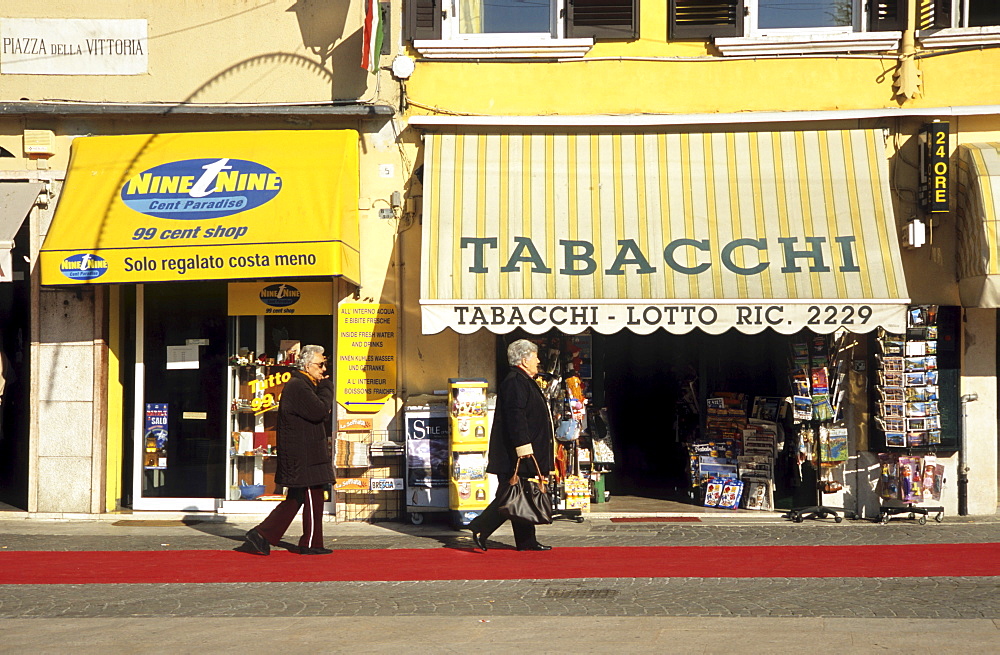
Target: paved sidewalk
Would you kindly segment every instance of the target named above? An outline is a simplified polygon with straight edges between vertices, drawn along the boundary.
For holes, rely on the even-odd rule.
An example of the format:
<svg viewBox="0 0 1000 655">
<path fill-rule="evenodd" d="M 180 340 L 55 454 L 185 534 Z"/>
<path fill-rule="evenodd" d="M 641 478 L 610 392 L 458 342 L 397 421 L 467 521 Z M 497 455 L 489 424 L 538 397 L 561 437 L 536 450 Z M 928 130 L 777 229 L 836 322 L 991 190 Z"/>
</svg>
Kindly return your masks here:
<svg viewBox="0 0 1000 655">
<path fill-rule="evenodd" d="M 341 653 L 478 654 L 531 652 L 580 654 L 635 653 L 716 653 L 748 655 L 767 654 L 835 653 L 839 655 L 877 652 L 995 653 L 1000 634 L 996 620 L 959 620 L 795 619 L 773 618 L 749 619 L 642 617 L 506 617 L 483 619 L 476 617 L 401 617 L 388 620 L 365 617 L 240 619 L 207 617 L 190 619 L 138 618 L 50 619 L 43 630 L 36 619 L 2 621 L 5 648 L 10 652 L 95 654 L 122 653 L 196 653 L 272 651 L 291 654 Z"/>
<path fill-rule="evenodd" d="M 880 578 L 602 578 L 388 582 L 24 585 L 0 585 L 0 652 L 73 653 L 203 653 L 272 650 L 288 653 L 353 652 L 390 653 L 509 653 L 527 649 L 541 653 L 801 653 L 857 653 L 922 650 L 944 653 L 995 652 L 1000 641 L 1000 577 L 899 578 L 888 571 Z M 1000 543 L 1000 522 L 995 517 L 951 518 L 922 525 L 900 518 L 885 525 L 860 521 L 791 523 L 777 515 L 705 517 L 698 523 L 614 523 L 609 520 L 563 521 L 538 529 L 543 542 L 556 546 L 912 545 L 912 557 L 919 558 L 924 543 Z M 237 547 L 258 518 L 145 514 L 70 520 L 29 519 L 0 513 L 0 552 L 19 550 L 229 550 Z M 441 525 L 326 523 L 329 547 L 351 549 L 425 549 L 472 546 L 469 533 Z M 508 526 L 493 536 L 497 546 L 513 543 Z M 285 538 L 291 543 L 297 539 L 297 523 Z"/>
</svg>

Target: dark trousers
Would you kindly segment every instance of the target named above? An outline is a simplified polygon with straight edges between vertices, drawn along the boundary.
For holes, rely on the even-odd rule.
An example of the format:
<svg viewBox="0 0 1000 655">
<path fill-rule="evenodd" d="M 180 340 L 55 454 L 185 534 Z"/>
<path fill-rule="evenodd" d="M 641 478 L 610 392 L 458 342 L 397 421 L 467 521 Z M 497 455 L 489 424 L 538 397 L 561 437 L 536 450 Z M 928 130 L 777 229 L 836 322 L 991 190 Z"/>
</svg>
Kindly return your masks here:
<svg viewBox="0 0 1000 655">
<path fill-rule="evenodd" d="M 470 522 L 469 527 L 473 532 L 480 533 L 484 541 L 501 526 L 507 519 L 501 516 L 498 511 L 501 497 L 510 486 L 509 480 L 510 476 L 502 476 L 498 481 L 498 488 L 495 498 L 481 514 Z M 515 547 L 520 548 L 532 546 L 537 543 L 535 525 L 519 520 L 510 520 L 514 535 Z"/>
<path fill-rule="evenodd" d="M 302 507 L 303 534 L 298 543 L 300 548 L 323 548 L 322 520 L 324 505 L 324 485 L 307 487 L 292 487 L 288 489 L 285 499 L 275 507 L 265 520 L 255 528 L 271 545 L 277 545 L 300 509 Z"/>
</svg>

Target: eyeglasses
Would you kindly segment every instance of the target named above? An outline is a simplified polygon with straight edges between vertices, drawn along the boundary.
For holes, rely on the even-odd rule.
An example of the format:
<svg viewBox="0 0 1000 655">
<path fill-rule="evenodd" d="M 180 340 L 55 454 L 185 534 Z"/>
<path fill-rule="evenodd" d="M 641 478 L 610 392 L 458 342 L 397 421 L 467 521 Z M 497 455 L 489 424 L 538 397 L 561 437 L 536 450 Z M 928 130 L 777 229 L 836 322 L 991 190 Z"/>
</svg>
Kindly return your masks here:
<svg viewBox="0 0 1000 655">
<path fill-rule="evenodd" d="M 328 367 L 326 366 L 328 365 L 324 362 L 319 362 L 321 363 L 313 363 L 312 365 L 318 366 L 324 368 Z"/>
</svg>

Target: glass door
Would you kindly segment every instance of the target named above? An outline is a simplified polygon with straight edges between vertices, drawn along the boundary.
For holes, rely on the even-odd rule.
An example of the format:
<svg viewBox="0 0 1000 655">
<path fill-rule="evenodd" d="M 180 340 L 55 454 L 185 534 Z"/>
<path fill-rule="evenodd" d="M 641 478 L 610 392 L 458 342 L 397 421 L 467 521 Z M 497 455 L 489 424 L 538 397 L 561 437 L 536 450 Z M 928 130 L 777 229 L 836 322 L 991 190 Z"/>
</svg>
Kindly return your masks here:
<svg viewBox="0 0 1000 655">
<path fill-rule="evenodd" d="M 223 282 L 199 281 L 141 285 L 137 289 L 137 303 L 135 395 L 136 400 L 134 429 L 135 453 L 133 508 L 154 509 L 185 511 L 216 511 L 218 499 L 226 497 L 226 439 L 229 411 L 227 392 L 227 285 Z"/>
</svg>

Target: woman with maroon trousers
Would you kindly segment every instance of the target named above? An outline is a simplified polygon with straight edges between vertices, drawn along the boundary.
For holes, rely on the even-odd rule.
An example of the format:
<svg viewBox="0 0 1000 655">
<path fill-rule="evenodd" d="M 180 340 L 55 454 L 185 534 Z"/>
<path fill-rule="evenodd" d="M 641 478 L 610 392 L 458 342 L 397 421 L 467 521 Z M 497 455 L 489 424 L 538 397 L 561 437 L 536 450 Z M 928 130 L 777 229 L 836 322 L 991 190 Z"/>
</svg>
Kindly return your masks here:
<svg viewBox="0 0 1000 655">
<path fill-rule="evenodd" d="M 332 412 L 333 390 L 331 381 L 326 374 L 326 360 L 322 346 L 309 345 L 303 348 L 296 361 L 299 370 L 292 373 L 282 392 L 278 411 L 276 484 L 287 487 L 286 497 L 263 522 L 246 533 L 246 541 L 257 554 L 269 555 L 271 546 L 278 543 L 301 507 L 304 533 L 299 541 L 298 553 L 306 555 L 328 554 L 333 551 L 324 547 L 322 528 L 325 487 L 335 481 L 329 444 L 329 420 Z"/>
</svg>

